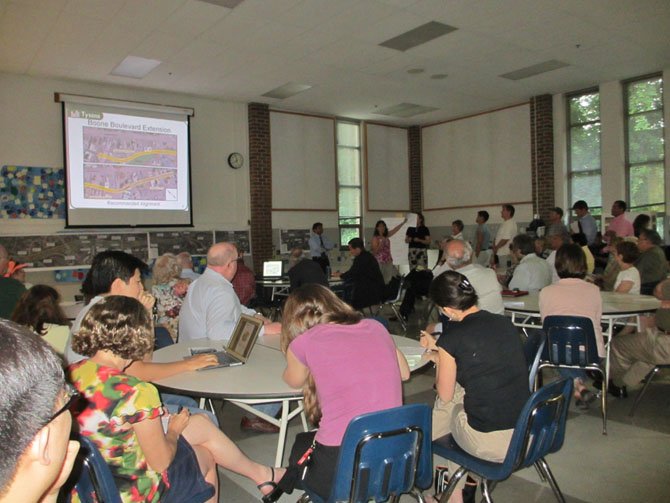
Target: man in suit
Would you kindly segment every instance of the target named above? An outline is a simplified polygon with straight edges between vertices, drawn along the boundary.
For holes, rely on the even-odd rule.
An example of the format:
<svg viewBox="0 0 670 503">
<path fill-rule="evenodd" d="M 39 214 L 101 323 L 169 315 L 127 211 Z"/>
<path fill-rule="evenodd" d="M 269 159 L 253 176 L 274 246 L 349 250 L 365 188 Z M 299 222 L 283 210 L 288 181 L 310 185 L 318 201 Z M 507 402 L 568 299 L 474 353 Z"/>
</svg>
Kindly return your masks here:
<svg viewBox="0 0 670 503">
<path fill-rule="evenodd" d="M 358 238 L 353 238 L 348 243 L 350 253 L 354 258 L 353 264 L 349 270 L 342 273 L 338 273 L 345 282 L 350 284 L 351 288 L 351 294 L 350 303 L 356 309 L 360 309 L 381 303 L 384 289 L 384 280 L 378 263 L 372 254 L 365 249 L 362 239 Z"/>
</svg>

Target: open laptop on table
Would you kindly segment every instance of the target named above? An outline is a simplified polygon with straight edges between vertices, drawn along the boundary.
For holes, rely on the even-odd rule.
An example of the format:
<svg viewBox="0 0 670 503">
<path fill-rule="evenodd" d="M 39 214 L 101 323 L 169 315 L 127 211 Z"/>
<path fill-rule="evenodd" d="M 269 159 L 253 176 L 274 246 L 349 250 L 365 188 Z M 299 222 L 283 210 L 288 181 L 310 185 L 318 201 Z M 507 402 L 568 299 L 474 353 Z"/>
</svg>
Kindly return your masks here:
<svg viewBox="0 0 670 503">
<path fill-rule="evenodd" d="M 272 281 L 273 280 L 281 280 L 283 277 L 283 262 L 280 260 L 274 260 L 270 261 L 263 261 L 263 279 Z"/>
<path fill-rule="evenodd" d="M 242 314 L 235 327 L 233 334 L 226 347 L 220 351 L 212 347 L 196 347 L 190 348 L 190 355 L 207 354 L 212 353 L 216 355 L 219 363 L 218 365 L 203 368 L 198 370 L 208 370 L 217 368 L 243 365 L 247 362 L 263 325 L 263 320 L 258 318 Z"/>
</svg>

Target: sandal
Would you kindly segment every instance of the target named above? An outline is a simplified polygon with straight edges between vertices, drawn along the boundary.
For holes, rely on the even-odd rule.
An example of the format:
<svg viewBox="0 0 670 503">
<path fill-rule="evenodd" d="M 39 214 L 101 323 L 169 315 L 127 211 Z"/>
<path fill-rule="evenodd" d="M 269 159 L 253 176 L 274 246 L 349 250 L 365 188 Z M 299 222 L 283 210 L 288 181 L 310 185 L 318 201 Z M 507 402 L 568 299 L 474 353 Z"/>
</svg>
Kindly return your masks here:
<svg viewBox="0 0 670 503">
<path fill-rule="evenodd" d="M 262 496 L 263 503 L 273 503 L 277 501 L 281 496 L 284 492 L 278 485 L 274 480 L 275 476 L 275 471 L 273 467 L 269 467 L 271 471 L 271 478 L 270 480 L 257 485 L 257 489 L 261 492 L 263 488 L 269 487 L 272 488 L 270 492 Z"/>
</svg>

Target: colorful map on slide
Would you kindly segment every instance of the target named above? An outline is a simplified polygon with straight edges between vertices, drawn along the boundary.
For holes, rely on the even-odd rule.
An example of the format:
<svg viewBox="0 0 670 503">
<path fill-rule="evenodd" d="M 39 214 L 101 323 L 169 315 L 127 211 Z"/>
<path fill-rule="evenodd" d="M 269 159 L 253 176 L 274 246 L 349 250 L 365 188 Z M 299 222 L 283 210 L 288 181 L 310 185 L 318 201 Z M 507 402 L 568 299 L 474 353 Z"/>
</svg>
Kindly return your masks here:
<svg viewBox="0 0 670 503">
<path fill-rule="evenodd" d="M 131 131 L 91 127 L 83 127 L 84 161 L 84 199 L 166 201 L 177 201 L 177 135 Z"/>
</svg>

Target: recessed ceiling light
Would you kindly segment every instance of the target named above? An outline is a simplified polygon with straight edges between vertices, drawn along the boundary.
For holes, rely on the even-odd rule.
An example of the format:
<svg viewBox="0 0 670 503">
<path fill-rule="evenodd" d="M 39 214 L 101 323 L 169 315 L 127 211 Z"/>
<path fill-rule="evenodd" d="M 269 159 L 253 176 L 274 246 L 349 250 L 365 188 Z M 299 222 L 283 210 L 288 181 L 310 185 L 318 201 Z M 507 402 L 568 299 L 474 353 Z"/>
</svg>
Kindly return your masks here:
<svg viewBox="0 0 670 503">
<path fill-rule="evenodd" d="M 268 97 L 278 99 L 285 99 L 305 91 L 311 88 L 313 86 L 291 82 L 290 82 L 271 90 L 261 96 Z"/>
<path fill-rule="evenodd" d="M 410 117 L 432 111 L 438 110 L 437 108 L 408 103 L 400 103 L 400 104 L 387 107 L 380 110 L 375 110 L 375 113 L 390 116 L 404 118 Z"/>
<path fill-rule="evenodd" d="M 112 70 L 111 75 L 140 79 L 144 77 L 161 64 L 161 61 L 157 60 L 133 56 L 127 56 L 117 67 Z"/>
<path fill-rule="evenodd" d="M 407 70 L 408 75 L 409 74 L 420 74 L 424 72 L 425 70 L 421 68 L 414 68 Z"/>
<path fill-rule="evenodd" d="M 555 60 L 549 60 L 544 62 L 543 62 L 501 75 L 500 77 L 512 80 L 520 80 L 551 71 L 565 67 L 570 66 L 570 64 Z"/>
<path fill-rule="evenodd" d="M 434 74 L 430 76 L 430 78 L 435 80 L 439 80 L 447 78 L 448 75 L 446 74 Z"/>
<path fill-rule="evenodd" d="M 458 28 L 435 21 L 431 21 L 381 43 L 379 45 L 385 47 L 401 51 L 405 51 L 423 44 L 456 30 Z"/>
</svg>

